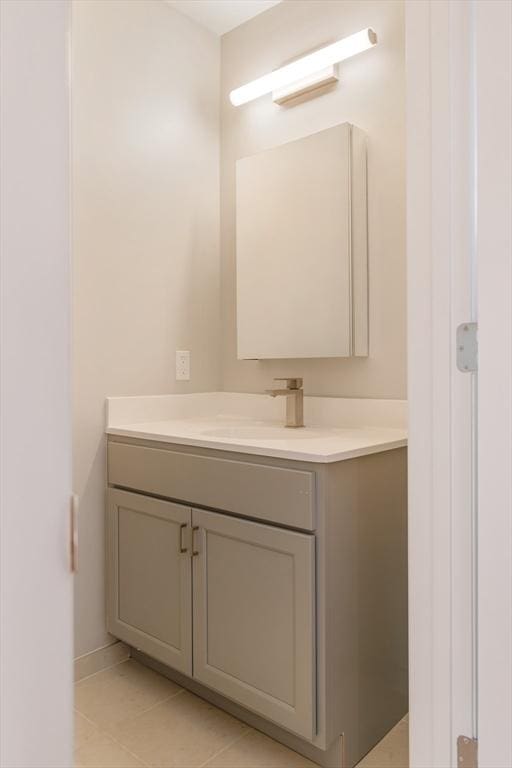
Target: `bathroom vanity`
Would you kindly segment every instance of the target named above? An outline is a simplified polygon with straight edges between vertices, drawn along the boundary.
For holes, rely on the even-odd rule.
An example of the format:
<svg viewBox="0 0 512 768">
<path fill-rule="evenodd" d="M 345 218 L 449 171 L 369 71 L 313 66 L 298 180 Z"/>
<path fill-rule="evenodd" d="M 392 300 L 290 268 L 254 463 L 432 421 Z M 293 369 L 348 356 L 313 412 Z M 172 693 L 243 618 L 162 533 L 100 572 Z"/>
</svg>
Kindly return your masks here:
<svg viewBox="0 0 512 768">
<path fill-rule="evenodd" d="M 145 398 L 116 398 L 108 401 L 108 630 L 133 648 L 136 656 L 209 700 L 325 766 L 353 766 L 407 712 L 407 603 L 405 402 L 304 398 L 305 422 L 314 426 L 290 431 L 281 425 L 284 404 L 259 395 L 213 394 Z"/>
</svg>

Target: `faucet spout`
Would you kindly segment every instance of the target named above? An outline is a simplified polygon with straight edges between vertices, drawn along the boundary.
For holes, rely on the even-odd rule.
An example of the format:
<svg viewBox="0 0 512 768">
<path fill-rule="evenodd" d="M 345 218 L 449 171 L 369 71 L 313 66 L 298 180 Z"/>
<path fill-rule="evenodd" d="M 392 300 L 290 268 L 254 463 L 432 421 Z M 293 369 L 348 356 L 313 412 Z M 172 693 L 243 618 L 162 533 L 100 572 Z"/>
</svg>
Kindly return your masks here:
<svg viewBox="0 0 512 768">
<path fill-rule="evenodd" d="M 295 428 L 304 427 L 303 416 L 303 391 L 302 387 L 303 381 L 301 378 L 286 379 L 276 378 L 275 381 L 286 381 L 286 388 L 265 390 L 265 393 L 272 397 L 282 396 L 286 396 L 286 427 Z"/>
</svg>

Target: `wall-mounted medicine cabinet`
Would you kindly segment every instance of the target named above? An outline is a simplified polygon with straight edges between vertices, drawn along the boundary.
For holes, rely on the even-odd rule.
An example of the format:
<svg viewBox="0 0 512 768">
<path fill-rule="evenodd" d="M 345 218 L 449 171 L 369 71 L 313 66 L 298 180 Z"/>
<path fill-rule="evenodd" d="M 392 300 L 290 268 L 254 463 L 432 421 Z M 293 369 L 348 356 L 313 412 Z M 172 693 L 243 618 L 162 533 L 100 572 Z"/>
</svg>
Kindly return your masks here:
<svg viewBox="0 0 512 768">
<path fill-rule="evenodd" d="M 345 123 L 238 160 L 236 171 L 236 229 L 237 310 L 238 359 L 266 359 L 367 356 L 368 352 L 368 263 L 366 141 L 364 133 L 353 125 Z"/>
</svg>

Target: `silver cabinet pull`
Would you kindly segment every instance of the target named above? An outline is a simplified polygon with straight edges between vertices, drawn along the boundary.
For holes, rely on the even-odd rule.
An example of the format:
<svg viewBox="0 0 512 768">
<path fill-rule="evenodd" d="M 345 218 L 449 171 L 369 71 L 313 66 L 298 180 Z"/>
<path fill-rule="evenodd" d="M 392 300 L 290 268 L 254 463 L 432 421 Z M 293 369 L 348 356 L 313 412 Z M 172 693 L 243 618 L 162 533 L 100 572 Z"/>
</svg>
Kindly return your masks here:
<svg viewBox="0 0 512 768">
<path fill-rule="evenodd" d="M 192 529 L 192 557 L 196 556 L 200 554 L 199 550 L 195 548 L 195 536 L 194 536 L 196 531 L 199 531 L 199 526 L 193 526 Z"/>
<path fill-rule="evenodd" d="M 187 523 L 184 523 L 180 524 L 180 550 L 179 548 L 180 553 L 184 553 L 188 552 L 188 547 L 185 545 L 184 547 L 184 531 L 188 528 L 188 524 Z"/>
</svg>

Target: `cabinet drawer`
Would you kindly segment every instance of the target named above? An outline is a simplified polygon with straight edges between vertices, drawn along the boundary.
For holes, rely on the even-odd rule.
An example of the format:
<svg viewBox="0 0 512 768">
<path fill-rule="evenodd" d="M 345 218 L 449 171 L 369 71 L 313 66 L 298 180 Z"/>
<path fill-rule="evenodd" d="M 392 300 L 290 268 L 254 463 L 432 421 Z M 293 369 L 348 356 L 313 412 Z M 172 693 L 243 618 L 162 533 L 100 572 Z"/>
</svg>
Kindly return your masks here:
<svg viewBox="0 0 512 768">
<path fill-rule="evenodd" d="M 108 446 L 108 481 L 110 485 L 115 485 L 186 502 L 192 505 L 200 505 L 312 531 L 315 526 L 315 478 L 313 472 L 283 468 L 245 462 L 109 441 Z"/>
</svg>

